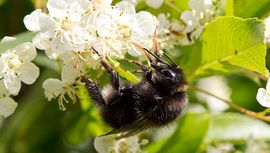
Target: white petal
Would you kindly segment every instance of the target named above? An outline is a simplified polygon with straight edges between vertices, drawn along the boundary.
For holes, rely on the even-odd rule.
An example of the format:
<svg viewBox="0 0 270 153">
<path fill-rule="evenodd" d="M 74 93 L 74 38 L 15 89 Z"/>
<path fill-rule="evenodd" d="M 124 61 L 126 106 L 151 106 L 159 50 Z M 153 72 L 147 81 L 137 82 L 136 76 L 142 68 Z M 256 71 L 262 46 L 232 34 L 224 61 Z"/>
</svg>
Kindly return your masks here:
<svg viewBox="0 0 270 153">
<path fill-rule="evenodd" d="M 81 18 L 81 17 L 87 10 L 90 5 L 90 4 L 89 0 L 68 0 L 69 5 L 68 12 L 70 14 L 68 14 L 72 22 L 80 22 Z"/>
<path fill-rule="evenodd" d="M 151 7 L 157 9 L 162 5 L 164 0 L 146 0 L 146 4 Z"/>
<path fill-rule="evenodd" d="M 51 16 L 49 16 L 44 13 L 39 9 L 38 9 L 34 11 L 30 14 L 24 17 L 23 21 L 25 25 L 25 26 L 29 31 L 38 32 L 36 31 L 46 30 L 53 26 L 54 26 L 54 21 L 49 17 Z"/>
<path fill-rule="evenodd" d="M 209 9 L 212 5 L 212 0 L 190 0 L 189 3 L 189 5 L 191 9 L 196 11 L 197 12 L 203 12 L 207 9 Z"/>
<path fill-rule="evenodd" d="M 45 97 L 50 101 L 51 99 L 55 98 L 61 94 L 62 93 L 64 93 L 63 84 L 60 80 L 52 78 L 45 80 L 42 85 L 42 86 L 44 90 Z"/>
<path fill-rule="evenodd" d="M 20 59 L 20 60 L 27 61 L 31 61 L 35 58 L 37 54 L 36 49 L 32 43 L 24 43 L 20 45 L 15 48 L 17 56 L 18 55 Z"/>
<path fill-rule="evenodd" d="M 266 107 L 270 107 L 270 93 L 266 90 L 264 88 L 260 88 L 257 93 L 257 94 L 256 98 L 259 103 L 263 106 Z"/>
<path fill-rule="evenodd" d="M 9 96 L 10 94 L 8 90 L 7 89 L 4 84 L 4 80 L 2 80 L 4 79 L 0 80 L 0 96 Z"/>
<path fill-rule="evenodd" d="M 269 77 L 266 85 L 266 90 L 270 92 L 270 79 Z"/>
<path fill-rule="evenodd" d="M 14 113 L 15 110 L 17 106 L 17 104 L 13 99 L 9 97 L 4 97 L 6 98 L 0 99 L 0 116 L 8 117 L 9 116 L 13 113 Z"/>
<path fill-rule="evenodd" d="M 76 78 L 80 76 L 81 76 L 81 74 L 80 69 L 78 69 L 74 67 L 72 61 L 71 63 L 64 65 L 62 71 L 61 76 L 61 80 L 62 78 L 63 83 L 68 84 L 75 82 Z"/>
<path fill-rule="evenodd" d="M 48 10 L 50 15 L 53 17 L 61 19 L 65 17 L 67 14 L 67 9 L 68 5 L 66 1 L 67 0 L 48 0 L 47 5 Z"/>
<path fill-rule="evenodd" d="M 195 16 L 194 15 L 191 11 L 186 11 L 181 14 L 181 18 L 185 23 L 187 25 L 186 30 L 187 33 L 191 32 L 199 23 L 199 21 L 197 17 Z"/>
<path fill-rule="evenodd" d="M 40 16 L 42 12 L 41 9 L 38 9 L 34 11 L 30 14 L 25 16 L 23 20 L 25 27 L 30 31 L 35 31 L 33 32 L 40 31 L 40 26 L 38 25 L 40 25 L 38 21 Z"/>
<path fill-rule="evenodd" d="M 6 36 L 1 40 L 1 44 L 2 44 L 16 40 L 16 38 L 14 37 Z"/>
<path fill-rule="evenodd" d="M 265 34 L 264 32 L 265 38 L 265 43 L 266 41 L 267 45 L 270 45 L 270 16 L 268 16 L 268 17 L 264 19 L 265 29 Z"/>
<path fill-rule="evenodd" d="M 21 81 L 13 74 L 12 74 L 8 75 L 8 76 L 4 78 L 4 82 L 5 86 L 11 94 L 16 95 L 19 93 L 21 86 Z"/>
<path fill-rule="evenodd" d="M 113 0 L 92 0 L 95 5 L 99 5 L 99 7 L 107 7 L 111 5 L 112 1 Z"/>
<path fill-rule="evenodd" d="M 122 1 L 118 3 L 114 6 L 116 6 L 121 10 L 125 12 L 123 13 L 126 13 L 130 15 L 135 15 L 136 13 L 134 5 L 131 3 L 126 1 Z"/>
<path fill-rule="evenodd" d="M 139 28 L 141 29 L 142 33 L 142 34 L 147 35 L 153 35 L 156 28 L 158 24 L 158 21 L 155 19 L 153 15 L 148 12 L 144 11 L 142 11 L 138 13 L 137 12 L 136 17 L 137 23 Z"/>
<path fill-rule="evenodd" d="M 4 65 L 8 64 L 3 60 L 1 56 L 0 57 L 0 78 L 3 77 L 4 70 L 6 66 Z"/>
<path fill-rule="evenodd" d="M 197 26 L 195 30 L 191 33 L 190 38 L 193 39 L 193 38 L 198 39 L 199 38 L 201 34 L 204 29 L 204 26 Z"/>
<path fill-rule="evenodd" d="M 59 54 L 52 52 L 52 50 L 51 49 L 47 49 L 46 51 L 45 49 L 45 53 L 50 59 L 55 60 L 57 60 L 59 56 Z"/>
<path fill-rule="evenodd" d="M 51 41 L 50 43 L 50 38 L 45 36 L 40 33 L 38 33 L 32 40 L 32 41 L 36 48 L 40 49 L 41 50 L 46 50 L 51 47 L 50 46 Z"/>
<path fill-rule="evenodd" d="M 72 44 L 72 48 L 70 49 L 75 50 L 83 50 L 86 48 L 83 48 L 87 45 L 87 41 L 89 37 L 91 40 L 91 38 L 86 30 L 86 29 L 83 28 L 79 26 L 75 26 L 72 31 L 67 32 L 64 34 L 64 38 L 66 38 L 63 40 L 67 40 L 69 44 Z"/>
<path fill-rule="evenodd" d="M 106 136 L 96 137 L 94 141 L 94 146 L 97 152 L 102 153 L 108 153 L 113 151 L 115 147 L 116 143 L 115 139 L 111 136 L 110 135 Z"/>
<path fill-rule="evenodd" d="M 20 71 L 20 77 L 19 75 L 20 80 L 26 84 L 29 84 L 27 85 L 34 83 L 38 77 L 39 75 L 39 69 L 36 65 L 31 62 L 25 62 L 21 67 L 19 71 Z"/>
<path fill-rule="evenodd" d="M 72 46 L 68 40 L 67 41 L 65 36 L 61 36 L 63 37 L 59 37 L 53 38 L 53 39 L 51 43 L 52 54 L 53 53 L 62 54 L 68 51 L 72 50 L 72 49 L 71 45 Z"/>
<path fill-rule="evenodd" d="M 160 26 L 159 24 L 159 28 L 169 29 L 170 27 L 170 22 L 166 16 L 166 15 L 162 13 L 160 14 L 159 14 L 157 18 L 159 22 Z"/>
</svg>

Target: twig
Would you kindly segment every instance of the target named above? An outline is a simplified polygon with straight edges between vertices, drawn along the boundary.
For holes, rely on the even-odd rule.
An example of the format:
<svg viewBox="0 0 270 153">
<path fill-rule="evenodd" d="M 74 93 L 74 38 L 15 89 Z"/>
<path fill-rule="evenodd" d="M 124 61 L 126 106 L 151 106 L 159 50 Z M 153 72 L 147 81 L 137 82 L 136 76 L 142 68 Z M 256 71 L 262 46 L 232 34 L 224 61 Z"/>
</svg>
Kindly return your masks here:
<svg viewBox="0 0 270 153">
<path fill-rule="evenodd" d="M 222 101 L 227 104 L 232 108 L 242 113 L 255 118 L 265 121 L 270 122 L 270 116 L 265 116 L 262 114 L 255 112 L 252 111 L 244 108 L 230 101 L 224 99 L 205 90 L 194 86 L 190 86 L 189 88 L 196 91 L 203 93 L 216 98 Z"/>
</svg>

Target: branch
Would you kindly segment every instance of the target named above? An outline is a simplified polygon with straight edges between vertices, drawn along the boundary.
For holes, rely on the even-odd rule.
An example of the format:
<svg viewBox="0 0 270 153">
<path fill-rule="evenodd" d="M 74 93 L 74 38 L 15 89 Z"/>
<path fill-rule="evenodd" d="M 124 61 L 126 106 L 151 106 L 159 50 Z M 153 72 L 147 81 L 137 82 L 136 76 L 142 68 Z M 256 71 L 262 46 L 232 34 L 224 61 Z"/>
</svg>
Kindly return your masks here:
<svg viewBox="0 0 270 153">
<path fill-rule="evenodd" d="M 270 116 L 265 116 L 262 114 L 255 112 L 251 111 L 240 106 L 230 101 L 224 99 L 205 90 L 200 88 L 198 88 L 194 86 L 190 86 L 189 88 L 195 91 L 197 91 L 208 95 L 216 98 L 222 101 L 227 104 L 232 108 L 242 113 L 255 118 L 265 121 L 270 122 Z"/>
</svg>

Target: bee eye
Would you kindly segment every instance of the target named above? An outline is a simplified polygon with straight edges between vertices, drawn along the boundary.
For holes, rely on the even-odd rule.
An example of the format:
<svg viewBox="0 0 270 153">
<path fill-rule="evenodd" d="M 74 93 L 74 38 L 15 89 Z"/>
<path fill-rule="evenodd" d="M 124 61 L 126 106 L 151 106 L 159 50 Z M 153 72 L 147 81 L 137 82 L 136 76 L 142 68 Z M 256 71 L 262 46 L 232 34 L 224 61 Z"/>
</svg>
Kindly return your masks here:
<svg viewBox="0 0 270 153">
<path fill-rule="evenodd" d="M 161 73 L 167 77 L 172 78 L 176 77 L 175 76 L 175 73 L 170 70 L 166 69 L 161 70 Z"/>
</svg>

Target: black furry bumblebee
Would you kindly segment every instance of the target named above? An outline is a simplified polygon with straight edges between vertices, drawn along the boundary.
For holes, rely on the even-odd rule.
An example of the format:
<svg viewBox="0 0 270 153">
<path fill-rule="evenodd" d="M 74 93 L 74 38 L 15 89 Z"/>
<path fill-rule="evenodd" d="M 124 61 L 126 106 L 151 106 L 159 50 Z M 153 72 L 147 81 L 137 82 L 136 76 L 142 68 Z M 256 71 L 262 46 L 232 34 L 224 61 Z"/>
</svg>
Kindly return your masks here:
<svg viewBox="0 0 270 153">
<path fill-rule="evenodd" d="M 106 96 L 101 91 L 96 83 L 86 78 L 82 79 L 95 103 L 100 109 L 100 113 L 104 121 L 114 129 L 107 134 L 113 134 L 123 132 L 125 132 L 124 137 L 138 133 L 142 130 L 154 127 L 161 127 L 175 120 L 180 115 L 188 101 L 188 98 L 186 94 L 185 87 L 186 83 L 183 72 L 175 62 L 170 57 L 165 54 L 162 55 L 170 61 L 170 64 L 162 59 L 158 50 L 157 47 L 154 47 L 155 52 L 154 53 L 133 43 L 136 46 L 144 52 L 148 59 L 152 67 L 149 67 L 135 60 L 133 63 L 141 67 L 143 74 L 143 78 L 138 84 L 132 85 L 126 85 L 120 88 L 120 79 L 118 73 L 108 64 L 104 58 L 102 58 L 101 63 L 106 70 L 111 74 L 111 82 L 112 88 Z M 153 46 L 157 46 L 155 40 Z M 152 57 L 156 59 L 154 61 Z M 94 51 L 98 52 L 93 48 Z"/>
</svg>

